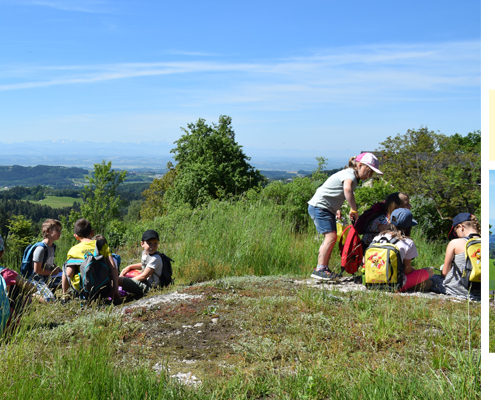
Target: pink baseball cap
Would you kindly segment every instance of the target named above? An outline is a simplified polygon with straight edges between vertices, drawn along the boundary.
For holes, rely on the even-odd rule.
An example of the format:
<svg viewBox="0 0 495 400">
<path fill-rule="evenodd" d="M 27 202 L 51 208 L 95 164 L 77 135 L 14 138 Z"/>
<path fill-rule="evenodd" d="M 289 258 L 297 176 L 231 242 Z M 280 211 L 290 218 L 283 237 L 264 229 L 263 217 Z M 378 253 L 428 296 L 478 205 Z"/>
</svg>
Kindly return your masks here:
<svg viewBox="0 0 495 400">
<path fill-rule="evenodd" d="M 374 154 L 367 152 L 363 153 L 362 153 L 356 157 L 355 161 L 358 162 L 362 163 L 368 166 L 375 172 L 379 174 L 383 175 L 383 172 L 378 169 L 379 165 L 377 157 Z"/>
</svg>

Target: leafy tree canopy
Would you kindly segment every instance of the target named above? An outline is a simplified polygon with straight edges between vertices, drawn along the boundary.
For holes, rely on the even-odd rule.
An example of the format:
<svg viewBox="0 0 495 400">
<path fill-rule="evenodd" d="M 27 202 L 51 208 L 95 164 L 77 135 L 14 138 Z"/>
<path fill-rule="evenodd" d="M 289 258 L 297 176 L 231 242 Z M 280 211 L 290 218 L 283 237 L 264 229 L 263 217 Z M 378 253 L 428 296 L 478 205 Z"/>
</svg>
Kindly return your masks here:
<svg viewBox="0 0 495 400">
<path fill-rule="evenodd" d="M 118 188 L 125 180 L 127 171 L 123 171 L 119 172 L 111 169 L 112 163 L 103 160 L 101 164 L 94 164 L 94 172 L 84 189 L 83 196 L 84 202 L 81 206 L 81 215 L 90 221 L 95 233 L 103 233 L 111 220 L 119 216 L 119 210 L 123 202 L 116 193 Z M 75 216 L 71 215 L 71 223 Z"/>
<path fill-rule="evenodd" d="M 389 137 L 381 144 L 377 152 L 381 152 L 382 163 L 380 167 L 384 173 L 383 178 L 397 189 L 411 195 L 424 196 L 434 201 L 436 209 L 442 218 L 451 217 L 461 212 L 479 213 L 481 193 L 480 180 L 481 169 L 480 144 L 481 133 L 478 131 L 468 134 L 464 137 L 458 134 L 450 137 L 433 131 L 429 131 L 427 127 L 422 127 L 417 130 L 409 130 L 404 134 L 398 134 L 395 138 Z"/>
<path fill-rule="evenodd" d="M 235 140 L 235 134 L 231 125 L 232 121 L 230 116 L 221 115 L 217 124 L 207 125 L 204 119 L 200 119 L 195 123 L 188 124 L 187 129 L 181 128 L 184 134 L 174 143 L 178 146 L 170 151 L 175 154 L 177 174 L 175 178 L 173 188 L 166 193 L 171 203 L 188 203 L 193 207 L 214 199 L 221 198 L 229 194 L 238 195 L 257 185 L 264 180 L 261 173 L 247 162 L 251 159 L 245 155 L 241 146 Z"/>
</svg>

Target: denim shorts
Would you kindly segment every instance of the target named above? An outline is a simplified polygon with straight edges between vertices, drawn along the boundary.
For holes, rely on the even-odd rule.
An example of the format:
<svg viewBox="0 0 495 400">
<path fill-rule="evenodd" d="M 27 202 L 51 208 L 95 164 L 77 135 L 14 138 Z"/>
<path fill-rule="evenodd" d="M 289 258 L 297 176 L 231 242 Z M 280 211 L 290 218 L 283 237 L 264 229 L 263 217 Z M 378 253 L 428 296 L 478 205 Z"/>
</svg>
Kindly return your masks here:
<svg viewBox="0 0 495 400">
<path fill-rule="evenodd" d="M 320 208 L 309 205 L 308 208 L 308 212 L 314 223 L 319 234 L 323 234 L 336 231 L 336 218 L 335 214 L 328 210 L 323 208 Z"/>
</svg>

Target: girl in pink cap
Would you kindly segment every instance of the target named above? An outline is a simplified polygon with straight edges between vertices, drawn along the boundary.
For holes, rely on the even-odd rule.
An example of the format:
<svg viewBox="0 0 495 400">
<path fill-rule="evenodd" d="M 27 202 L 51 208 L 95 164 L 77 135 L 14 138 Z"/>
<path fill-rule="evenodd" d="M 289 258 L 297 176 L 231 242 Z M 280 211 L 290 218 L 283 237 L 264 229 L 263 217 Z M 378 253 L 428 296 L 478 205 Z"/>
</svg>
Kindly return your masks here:
<svg viewBox="0 0 495 400">
<path fill-rule="evenodd" d="M 359 215 L 357 209 L 357 205 L 354 197 L 354 193 L 359 181 L 371 178 L 375 172 L 381 175 L 383 174 L 378 168 L 378 159 L 371 153 L 361 153 L 359 156 L 351 158 L 347 167 L 329 177 L 322 186 L 319 187 L 313 197 L 308 203 L 308 211 L 315 224 L 318 233 L 324 235 L 324 240 L 319 250 L 317 266 L 310 277 L 323 280 L 332 280 L 336 279 L 338 275 L 329 271 L 328 264 L 333 248 L 337 239 L 336 228 L 336 218 L 340 219 L 341 215 L 340 208 L 346 199 L 351 208 L 349 216 L 354 221 Z"/>
</svg>

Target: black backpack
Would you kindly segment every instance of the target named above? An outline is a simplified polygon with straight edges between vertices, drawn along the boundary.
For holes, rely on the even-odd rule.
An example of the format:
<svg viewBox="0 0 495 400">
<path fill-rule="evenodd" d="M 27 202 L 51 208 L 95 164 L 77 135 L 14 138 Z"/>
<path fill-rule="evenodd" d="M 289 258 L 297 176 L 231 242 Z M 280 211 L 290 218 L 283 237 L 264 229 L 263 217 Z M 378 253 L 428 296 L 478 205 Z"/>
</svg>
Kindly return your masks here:
<svg viewBox="0 0 495 400">
<path fill-rule="evenodd" d="M 161 257 L 162 263 L 162 270 L 161 275 L 159 275 L 155 273 L 154 274 L 158 276 L 160 281 L 160 287 L 166 287 L 170 285 L 170 284 L 174 284 L 174 280 L 172 277 L 172 265 L 171 263 L 175 261 L 173 260 L 164 254 L 160 252 L 158 252 L 154 253 L 158 255 Z"/>
<path fill-rule="evenodd" d="M 89 252 L 85 254 L 84 260 L 76 259 L 68 260 L 64 265 L 64 271 L 66 266 L 72 264 L 79 264 L 80 283 L 79 298 L 91 301 L 100 297 L 104 298 L 110 296 L 112 288 L 112 277 L 110 268 L 107 264 L 104 256 L 99 254 L 98 246 L 95 246 L 94 253 Z"/>
</svg>

